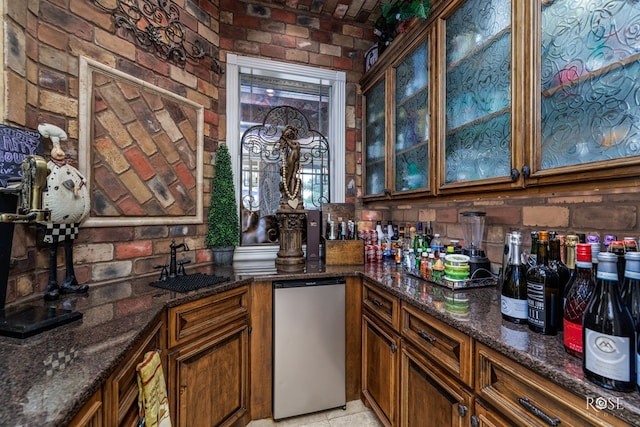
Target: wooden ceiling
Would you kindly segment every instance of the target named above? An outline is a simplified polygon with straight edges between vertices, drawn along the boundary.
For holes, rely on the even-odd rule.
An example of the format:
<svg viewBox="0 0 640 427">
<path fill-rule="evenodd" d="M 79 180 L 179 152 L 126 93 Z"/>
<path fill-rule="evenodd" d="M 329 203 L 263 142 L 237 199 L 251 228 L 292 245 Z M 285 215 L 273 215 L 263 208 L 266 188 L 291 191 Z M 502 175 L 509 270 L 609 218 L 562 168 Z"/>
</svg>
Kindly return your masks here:
<svg viewBox="0 0 640 427">
<path fill-rule="evenodd" d="M 297 10 L 330 15 L 337 19 L 348 21 L 353 21 L 362 23 L 375 20 L 380 14 L 380 7 L 384 2 L 384 0 L 270 0 L 274 3 L 278 3 Z"/>
</svg>

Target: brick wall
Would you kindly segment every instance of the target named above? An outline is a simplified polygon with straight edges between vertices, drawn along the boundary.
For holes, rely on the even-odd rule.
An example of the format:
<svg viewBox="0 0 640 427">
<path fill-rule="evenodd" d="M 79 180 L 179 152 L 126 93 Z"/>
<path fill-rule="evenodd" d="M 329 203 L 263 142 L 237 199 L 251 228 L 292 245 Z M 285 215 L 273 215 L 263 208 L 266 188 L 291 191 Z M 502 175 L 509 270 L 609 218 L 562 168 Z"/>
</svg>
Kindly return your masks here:
<svg viewBox="0 0 640 427">
<path fill-rule="evenodd" d="M 595 233 L 602 237 L 606 234 L 613 234 L 620 238 L 627 237 L 640 238 L 640 226 L 638 219 L 640 208 L 640 189 L 635 185 L 629 186 L 628 181 L 625 187 L 604 189 L 594 187 L 592 191 L 557 192 L 547 189 L 548 194 L 534 194 L 523 191 L 500 197 L 479 197 L 471 200 L 421 201 L 412 201 L 408 203 L 373 203 L 361 207 L 361 228 L 375 228 L 376 220 L 382 220 L 384 225 L 388 220 L 401 224 L 431 221 L 435 232 L 440 233 L 446 243 L 451 239 L 462 239 L 462 229 L 459 223 L 460 213 L 466 211 L 486 211 L 485 240 L 487 255 L 494 264 L 502 263 L 502 252 L 505 233 L 514 230 L 523 231 L 525 249 L 530 247 L 530 232 L 534 230 L 543 230 L 556 231 L 560 234 L 566 234 L 570 232 Z"/>
<path fill-rule="evenodd" d="M 5 16 L 7 48 L 5 52 L 5 71 L 8 90 L 5 124 L 35 129 L 39 123 L 48 122 L 64 128 L 70 137 L 64 148 L 73 162 L 77 161 L 79 85 L 78 56 L 85 56 L 203 104 L 205 108 L 204 205 L 208 208 L 213 158 L 219 142 L 225 139 L 225 78 L 210 71 L 208 66 L 189 64 L 182 68 L 163 60 L 148 50 L 138 47 L 130 35 L 121 29 L 115 29 L 112 17 L 85 0 L 26 0 L 6 2 Z M 356 152 L 360 152 L 360 101 L 357 83 L 363 72 L 364 52 L 372 45 L 371 24 L 348 23 L 306 11 L 294 2 L 271 2 L 232 0 L 173 0 L 188 31 L 206 40 L 223 65 L 228 52 L 345 71 L 347 75 L 347 182 L 357 180 Z M 205 224 L 194 225 L 82 228 L 74 248 L 75 273 L 81 283 L 95 284 L 109 279 L 153 272 L 153 265 L 168 263 L 170 240 L 185 241 L 192 250 L 183 254 L 194 263 L 210 262 L 210 252 L 204 246 Z M 8 303 L 22 300 L 42 292 L 47 283 L 48 251 L 38 241 L 34 227 L 15 225 L 11 270 L 7 298 Z M 60 249 L 58 262 L 60 280 L 63 273 L 63 255 Z M 347 195 L 353 198 L 356 190 L 352 185 Z"/>
</svg>

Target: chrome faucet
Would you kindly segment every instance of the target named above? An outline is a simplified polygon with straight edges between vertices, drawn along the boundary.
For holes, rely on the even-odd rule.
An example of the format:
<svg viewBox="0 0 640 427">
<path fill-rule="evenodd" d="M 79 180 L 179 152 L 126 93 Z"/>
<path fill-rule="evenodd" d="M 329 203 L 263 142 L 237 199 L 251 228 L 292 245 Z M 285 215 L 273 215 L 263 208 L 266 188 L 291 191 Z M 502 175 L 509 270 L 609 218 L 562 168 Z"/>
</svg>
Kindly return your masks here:
<svg viewBox="0 0 640 427">
<path fill-rule="evenodd" d="M 169 278 L 175 278 L 178 273 L 177 262 L 176 257 L 177 249 L 181 248 L 185 251 L 189 251 L 188 246 L 184 243 L 176 244 L 174 239 L 170 245 L 170 257 L 169 274 Z M 183 263 L 181 263 L 181 273 L 184 274 Z"/>
</svg>

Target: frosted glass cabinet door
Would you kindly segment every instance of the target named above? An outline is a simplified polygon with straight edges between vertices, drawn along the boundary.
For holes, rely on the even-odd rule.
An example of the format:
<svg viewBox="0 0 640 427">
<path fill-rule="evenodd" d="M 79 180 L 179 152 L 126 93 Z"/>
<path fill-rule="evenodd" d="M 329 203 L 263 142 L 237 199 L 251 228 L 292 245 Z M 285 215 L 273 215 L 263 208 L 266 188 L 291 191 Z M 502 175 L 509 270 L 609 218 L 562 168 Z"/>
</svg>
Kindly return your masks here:
<svg viewBox="0 0 640 427">
<path fill-rule="evenodd" d="M 385 80 L 383 79 L 369 90 L 366 95 L 366 109 L 365 113 L 366 122 L 365 127 L 366 131 L 365 150 L 365 171 L 366 175 L 365 190 L 366 195 L 384 194 L 385 184 L 385 172 L 386 174 L 385 161 L 386 156 L 385 147 L 385 136 L 386 132 L 385 119 Z"/>
<path fill-rule="evenodd" d="M 640 2 L 624 0 L 592 0 L 588 1 L 556 0 L 552 2 L 541 1 L 542 25 L 541 58 L 541 119 L 542 125 L 541 158 L 541 169 L 547 169 L 640 155 L 640 34 L 638 30 L 640 21 Z"/>
<path fill-rule="evenodd" d="M 428 146 L 429 140 L 429 67 L 428 38 L 413 50 L 396 68 L 395 77 L 396 81 L 395 140 L 395 191 L 401 191 L 423 189 L 428 188 L 429 152 Z"/>
<path fill-rule="evenodd" d="M 511 167 L 511 0 L 468 0 L 446 20 L 446 92 L 445 184 L 474 181 L 509 176 Z"/>
</svg>

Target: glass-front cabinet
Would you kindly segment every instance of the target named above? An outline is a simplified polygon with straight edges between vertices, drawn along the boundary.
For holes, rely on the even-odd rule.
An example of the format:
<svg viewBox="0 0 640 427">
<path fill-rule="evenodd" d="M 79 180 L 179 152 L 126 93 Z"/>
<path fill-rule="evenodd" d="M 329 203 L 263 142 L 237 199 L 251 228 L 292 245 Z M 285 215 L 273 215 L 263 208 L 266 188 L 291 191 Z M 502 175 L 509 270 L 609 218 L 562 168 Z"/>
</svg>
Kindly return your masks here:
<svg viewBox="0 0 640 427">
<path fill-rule="evenodd" d="M 365 158 L 364 162 L 366 171 L 365 192 L 368 195 L 383 194 L 385 189 L 386 161 L 386 129 L 385 114 L 386 96 L 385 79 L 381 78 L 367 93 L 365 108 Z"/>
<path fill-rule="evenodd" d="M 389 195 L 398 197 L 480 191 L 501 191 L 541 185 L 573 183 L 639 176 L 640 159 L 640 1 L 615 0 L 452 0 L 433 2 L 429 17 L 417 23 L 409 32 L 398 37 L 361 81 L 366 101 L 365 162 L 365 196 Z M 384 123 L 379 120 L 384 109 Z"/>
<path fill-rule="evenodd" d="M 464 2 L 452 2 L 452 6 L 441 15 L 439 34 L 444 34 L 444 60 L 439 64 L 445 83 L 444 109 L 444 143 L 440 155 L 443 166 L 440 171 L 441 188 L 461 186 L 470 187 L 469 183 L 484 181 L 510 181 L 512 165 L 512 119 L 511 100 L 512 38 L 511 23 L 512 19 L 511 0 L 468 0 Z"/>
<path fill-rule="evenodd" d="M 429 190 L 430 182 L 430 117 L 431 105 L 429 68 L 430 70 L 430 41 L 423 32 L 420 36 L 405 41 L 402 45 L 406 47 L 402 52 L 396 51 L 389 62 L 390 66 L 378 74 L 381 78 L 363 83 L 365 103 L 365 196 L 375 196 L 389 193 L 393 195 L 423 193 Z"/>
<path fill-rule="evenodd" d="M 538 155 L 532 159 L 536 176 L 547 177 L 546 181 L 573 180 L 586 172 L 593 177 L 604 177 L 630 175 L 637 176 L 640 160 L 640 112 L 640 2 L 624 0 L 555 0 L 539 2 L 535 11 L 540 17 L 541 39 L 536 41 L 540 59 L 540 69 L 537 74 L 540 94 L 540 138 Z"/>
</svg>

